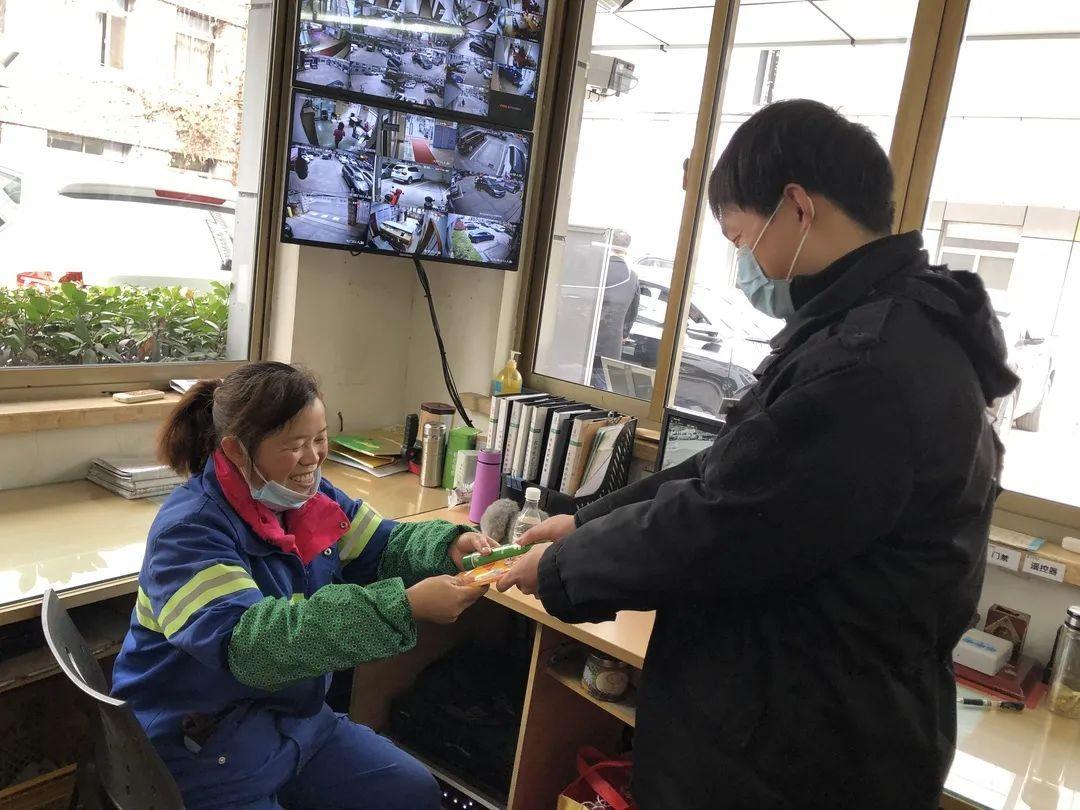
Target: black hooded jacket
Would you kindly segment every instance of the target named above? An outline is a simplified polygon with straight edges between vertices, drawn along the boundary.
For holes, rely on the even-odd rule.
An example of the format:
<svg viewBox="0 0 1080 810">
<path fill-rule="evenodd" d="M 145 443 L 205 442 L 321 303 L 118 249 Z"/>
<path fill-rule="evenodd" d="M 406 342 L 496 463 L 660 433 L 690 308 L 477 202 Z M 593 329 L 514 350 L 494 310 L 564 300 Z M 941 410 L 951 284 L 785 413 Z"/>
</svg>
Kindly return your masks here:
<svg viewBox="0 0 1080 810">
<path fill-rule="evenodd" d="M 584 508 L 577 516 L 578 530 L 548 550 L 540 564 L 540 595 L 549 613 L 570 622 L 606 620 L 622 609 L 658 611 L 645 666 L 635 742 L 635 796 L 643 810 L 718 810 L 722 808 L 935 808 L 955 745 L 955 696 L 951 652 L 973 615 L 982 584 L 988 529 L 1003 453 L 987 419 L 986 405 L 1016 387 L 999 325 L 978 276 L 930 266 L 917 232 L 878 239 L 792 287 L 797 312 L 773 341 L 774 350 L 757 371 L 759 379 L 729 415 L 725 429 L 709 450 Z"/>
</svg>

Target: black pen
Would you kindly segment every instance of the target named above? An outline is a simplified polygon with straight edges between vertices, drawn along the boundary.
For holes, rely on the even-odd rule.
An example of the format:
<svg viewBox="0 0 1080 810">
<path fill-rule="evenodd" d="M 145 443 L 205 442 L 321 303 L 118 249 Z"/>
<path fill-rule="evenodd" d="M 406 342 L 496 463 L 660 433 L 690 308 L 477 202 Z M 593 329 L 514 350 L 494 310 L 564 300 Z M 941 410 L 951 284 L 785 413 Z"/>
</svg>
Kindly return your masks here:
<svg viewBox="0 0 1080 810">
<path fill-rule="evenodd" d="M 986 708 L 998 708 L 1013 711 L 1022 711 L 1025 707 L 1025 703 L 1018 701 L 1004 701 L 981 698 L 957 698 L 957 705 Z"/>
</svg>

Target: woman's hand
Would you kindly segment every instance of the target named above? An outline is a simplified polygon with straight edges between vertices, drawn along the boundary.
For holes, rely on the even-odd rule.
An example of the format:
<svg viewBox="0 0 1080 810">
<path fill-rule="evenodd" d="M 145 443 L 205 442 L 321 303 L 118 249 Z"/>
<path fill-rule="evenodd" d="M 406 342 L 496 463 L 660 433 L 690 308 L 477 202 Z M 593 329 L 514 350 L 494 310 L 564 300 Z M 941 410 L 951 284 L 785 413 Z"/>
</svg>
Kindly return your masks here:
<svg viewBox="0 0 1080 810">
<path fill-rule="evenodd" d="M 498 591 L 505 592 L 516 585 L 523 594 L 535 595 L 538 590 L 538 568 L 540 560 L 550 545 L 548 542 L 541 545 L 536 545 L 525 554 L 514 559 L 513 564 L 509 571 L 500 578 L 496 584 Z"/>
<path fill-rule="evenodd" d="M 577 528 L 574 517 L 570 515 L 556 515 L 545 520 L 523 534 L 517 541 L 518 545 L 528 546 L 540 543 L 558 542 Z"/>
<path fill-rule="evenodd" d="M 406 590 L 405 594 L 410 605 L 414 621 L 425 621 L 440 624 L 452 624 L 469 607 L 484 595 L 488 588 L 461 585 L 454 577 L 447 575 L 426 578 Z"/>
<path fill-rule="evenodd" d="M 490 553 L 495 544 L 492 540 L 477 532 L 467 532 L 459 536 L 450 547 L 449 555 L 459 571 L 464 571 L 463 562 L 464 556 L 476 552 L 486 555 Z"/>
</svg>

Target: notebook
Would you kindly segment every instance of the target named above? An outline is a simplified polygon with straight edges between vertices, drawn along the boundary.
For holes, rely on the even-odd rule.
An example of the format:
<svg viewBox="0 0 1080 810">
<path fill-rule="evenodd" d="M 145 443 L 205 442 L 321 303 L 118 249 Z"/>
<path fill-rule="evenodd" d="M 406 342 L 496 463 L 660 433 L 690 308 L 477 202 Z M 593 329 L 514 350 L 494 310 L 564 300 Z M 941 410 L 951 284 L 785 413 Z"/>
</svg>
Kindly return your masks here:
<svg viewBox="0 0 1080 810">
<path fill-rule="evenodd" d="M 402 453 L 401 438 L 391 438 L 378 432 L 373 432 L 368 434 L 341 434 L 333 437 L 332 443 L 349 451 L 367 456 L 379 456 L 393 458 L 400 457 Z M 403 432 L 397 432 L 396 436 L 401 436 Z"/>
<path fill-rule="evenodd" d="M 353 468 L 358 469 L 376 478 L 381 478 L 408 470 L 408 463 L 400 459 L 377 467 L 360 460 L 355 455 L 348 456 L 332 449 L 328 454 L 328 459 Z"/>
</svg>

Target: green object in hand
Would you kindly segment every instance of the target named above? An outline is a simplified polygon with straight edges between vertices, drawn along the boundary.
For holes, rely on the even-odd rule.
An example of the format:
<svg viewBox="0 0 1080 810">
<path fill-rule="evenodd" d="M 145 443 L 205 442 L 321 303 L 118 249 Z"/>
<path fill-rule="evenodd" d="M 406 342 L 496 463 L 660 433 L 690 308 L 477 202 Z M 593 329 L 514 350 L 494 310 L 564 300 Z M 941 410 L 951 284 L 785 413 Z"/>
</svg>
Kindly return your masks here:
<svg viewBox="0 0 1080 810">
<path fill-rule="evenodd" d="M 509 544 L 493 548 L 490 554 L 482 555 L 478 552 L 464 556 L 462 562 L 466 571 L 497 561 L 522 555 L 529 551 L 529 547 L 524 547 L 513 544 Z"/>
</svg>

